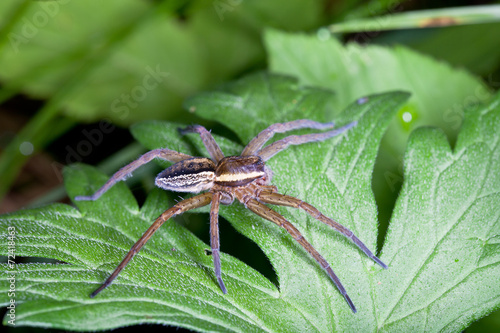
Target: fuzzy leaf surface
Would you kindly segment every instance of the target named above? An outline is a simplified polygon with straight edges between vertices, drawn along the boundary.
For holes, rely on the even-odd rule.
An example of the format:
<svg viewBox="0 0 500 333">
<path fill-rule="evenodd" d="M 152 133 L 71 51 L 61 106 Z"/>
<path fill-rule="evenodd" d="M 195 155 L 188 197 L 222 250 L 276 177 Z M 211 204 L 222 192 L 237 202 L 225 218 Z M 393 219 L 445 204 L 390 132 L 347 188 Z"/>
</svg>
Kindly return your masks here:
<svg viewBox="0 0 500 333">
<path fill-rule="evenodd" d="M 93 299 L 87 297 L 118 264 L 132 245 L 161 212 L 173 204 L 161 190 L 154 190 L 140 208 L 125 183 L 116 185 L 95 202 L 75 202 L 77 208 L 59 204 L 3 215 L 0 222 L 5 231 L 10 226 L 16 228 L 16 255 L 57 259 L 68 264 L 16 264 L 17 301 L 16 324 L 78 330 L 98 330 L 140 323 L 157 323 L 181 326 L 202 331 L 320 331 L 341 331 L 354 328 L 372 330 L 376 326 L 377 316 L 382 310 L 376 300 L 376 289 L 381 287 L 372 277 L 380 269 L 349 242 L 331 229 L 301 212 L 288 209 L 279 209 L 325 257 L 342 280 L 359 311 L 355 316 L 322 269 L 284 230 L 248 212 L 239 204 L 223 207 L 220 212 L 238 230 L 256 242 L 269 258 L 279 277 L 279 289 L 253 269 L 227 254 L 222 254 L 223 277 L 229 292 L 223 296 L 214 278 L 212 260 L 203 250 L 209 247 L 173 221 L 167 222 L 136 256 L 110 287 Z M 371 175 L 377 150 L 384 131 L 397 110 L 409 96 L 405 93 L 394 92 L 372 96 L 353 104 L 334 119 L 340 126 L 356 119 L 359 124 L 346 134 L 326 141 L 289 148 L 268 162 L 274 173 L 274 183 L 281 191 L 304 199 L 352 230 L 374 251 L 377 237 L 376 209 L 371 188 Z M 200 95 L 188 101 L 185 106 L 202 116 L 220 121 L 235 133 L 242 142 L 236 143 L 216 136 L 226 154 L 236 154 L 248 140 L 270 124 L 304 118 L 331 122 L 331 94 L 326 91 L 303 87 L 289 78 L 258 73 L 229 85 L 224 90 Z M 148 148 L 168 147 L 200 156 L 202 147 L 196 135 L 180 138 L 175 123 L 147 122 L 135 126 L 131 132 Z M 95 192 L 109 177 L 86 165 L 77 165 L 66 170 L 66 187 L 71 198 Z M 7 304 L 9 266 L 2 265 L 2 303 Z M 6 242 L 2 242 L 1 253 L 7 253 Z M 305 129 L 297 133 L 311 133 Z"/>
<path fill-rule="evenodd" d="M 489 105 L 468 110 L 455 149 L 451 149 L 445 135 L 437 129 L 423 128 L 414 132 L 410 138 L 405 157 L 405 181 L 393 214 L 382 255 L 390 267 L 390 271 L 376 273 L 375 279 L 380 281 L 380 288 L 376 289 L 378 303 L 382 305 L 377 322 L 379 331 L 396 332 L 406 330 L 460 332 L 474 321 L 500 307 L 500 183 L 500 93 Z"/>
</svg>

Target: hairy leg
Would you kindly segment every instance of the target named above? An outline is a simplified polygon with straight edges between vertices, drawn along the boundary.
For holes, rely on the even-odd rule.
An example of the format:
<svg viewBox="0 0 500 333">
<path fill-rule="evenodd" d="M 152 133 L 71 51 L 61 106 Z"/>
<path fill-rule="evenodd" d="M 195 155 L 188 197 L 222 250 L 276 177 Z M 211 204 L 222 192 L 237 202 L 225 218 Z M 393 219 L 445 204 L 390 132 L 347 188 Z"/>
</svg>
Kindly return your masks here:
<svg viewBox="0 0 500 333">
<path fill-rule="evenodd" d="M 134 161 L 122 168 L 118 171 L 96 192 L 92 195 L 88 196 L 78 196 L 74 199 L 78 201 L 89 200 L 93 201 L 97 199 L 116 183 L 127 178 L 132 172 L 141 166 L 151 161 L 152 159 L 157 158 L 173 162 L 178 162 L 192 157 L 192 156 L 181 153 L 174 151 L 164 148 L 166 149 L 157 149 L 150 151 L 143 155 L 138 159 Z"/>
<path fill-rule="evenodd" d="M 270 208 L 254 199 L 251 199 L 246 202 L 247 208 L 256 214 L 282 227 L 289 232 L 292 237 L 314 258 L 327 273 L 339 291 L 343 296 L 354 313 L 358 312 L 357 311 L 353 303 L 347 293 L 340 280 L 333 271 L 328 263 L 321 254 L 318 253 L 310 243 L 306 241 L 299 231 L 288 221 L 281 215 Z"/>
<path fill-rule="evenodd" d="M 255 154 L 261 157 L 265 162 L 275 155 L 285 149 L 291 145 L 298 145 L 311 142 L 322 141 L 336 136 L 345 132 L 356 125 L 357 121 L 353 122 L 340 128 L 331 131 L 320 133 L 309 134 L 303 135 L 294 135 L 286 137 L 271 144 L 262 149 Z"/>
<path fill-rule="evenodd" d="M 214 162 L 217 163 L 224 157 L 224 155 L 220 148 L 213 137 L 210 132 L 200 125 L 192 125 L 194 126 L 189 126 L 184 129 L 179 130 L 181 134 L 192 133 L 190 132 L 198 133 L 200 136 L 204 145 L 211 157 Z"/>
<path fill-rule="evenodd" d="M 140 250 L 151 237 L 161 226 L 165 222 L 172 217 L 183 213 L 189 210 L 203 206 L 208 205 L 212 198 L 212 194 L 207 192 L 184 200 L 178 203 L 160 215 L 151 226 L 147 230 L 143 235 L 132 247 L 123 260 L 103 284 L 90 295 L 91 299 L 94 297 L 105 288 L 109 286 L 122 270 L 129 262 Z"/>
<path fill-rule="evenodd" d="M 216 277 L 218 281 L 220 287 L 223 293 L 226 294 L 227 290 L 221 277 L 221 266 L 219 250 L 220 250 L 219 231 L 218 216 L 219 218 L 219 208 L 221 196 L 220 192 L 215 192 L 212 197 L 212 201 L 210 213 L 210 242 Z"/>
<path fill-rule="evenodd" d="M 290 131 L 297 129 L 307 128 L 316 129 L 320 129 L 318 130 L 333 128 L 335 123 L 321 123 L 310 120 L 304 119 L 282 123 L 277 123 L 270 126 L 261 132 L 254 138 L 252 139 L 244 149 L 241 155 L 246 156 L 254 155 L 261 149 L 263 145 L 277 133 L 282 133 Z"/>
<path fill-rule="evenodd" d="M 317 209 L 313 206 L 297 198 L 277 193 L 261 192 L 258 198 L 262 202 L 276 205 L 287 206 L 302 209 L 314 218 L 328 225 L 349 239 L 369 257 L 385 269 L 389 268 L 381 260 L 372 253 L 360 239 L 356 237 L 352 231 L 328 217 L 324 215 Z"/>
</svg>

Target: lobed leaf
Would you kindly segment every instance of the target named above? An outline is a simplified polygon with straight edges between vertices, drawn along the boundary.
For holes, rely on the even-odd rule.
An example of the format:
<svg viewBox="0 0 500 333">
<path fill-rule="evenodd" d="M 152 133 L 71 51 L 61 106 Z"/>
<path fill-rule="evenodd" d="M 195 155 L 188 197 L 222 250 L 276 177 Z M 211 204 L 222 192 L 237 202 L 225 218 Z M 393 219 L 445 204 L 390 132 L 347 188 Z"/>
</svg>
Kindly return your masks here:
<svg viewBox="0 0 500 333">
<path fill-rule="evenodd" d="M 389 220 L 399 189 L 403 181 L 403 157 L 409 135 L 415 129 L 422 126 L 434 126 L 442 128 L 450 140 L 454 144 L 462 122 L 464 109 L 472 105 L 487 101 L 492 94 L 482 80 L 461 69 L 452 68 L 448 64 L 441 62 L 402 46 L 360 45 L 356 43 L 341 44 L 338 40 L 327 34 L 310 35 L 285 33 L 271 30 L 266 33 L 265 41 L 271 70 L 278 73 L 296 76 L 302 84 L 317 86 L 335 90 L 335 95 L 332 99 L 332 109 L 341 110 L 351 101 L 367 95 L 391 90 L 402 89 L 413 94 L 392 120 L 383 138 L 373 177 L 373 187 L 379 208 L 380 223 L 385 225 Z M 364 44 L 371 41 L 372 34 L 367 32 L 357 35 Z M 378 244 L 382 244 L 381 237 Z"/>
<path fill-rule="evenodd" d="M 222 271 L 229 293 L 223 296 L 214 277 L 211 258 L 203 251 L 209 247 L 173 221 L 167 222 L 131 262 L 110 287 L 93 299 L 87 296 L 103 281 L 157 215 L 172 204 L 161 190 L 153 190 L 140 209 L 125 184 L 118 184 L 95 202 L 76 202 L 77 208 L 60 204 L 4 215 L 0 220 L 1 228 L 16 227 L 16 255 L 63 260 L 66 264 L 16 264 L 16 324 L 80 330 L 97 330 L 139 323 L 157 323 L 175 325 L 203 331 L 374 331 L 395 332 L 417 330 L 454 332 L 462 330 L 473 321 L 500 307 L 500 210 L 500 175 L 500 93 L 490 104 L 469 109 L 454 151 L 449 145 L 443 133 L 437 129 L 421 128 L 411 136 L 405 158 L 405 182 L 394 211 L 381 259 L 390 266 L 386 271 L 378 267 L 349 242 L 326 226 L 297 210 L 277 207 L 326 258 L 341 279 L 358 309 L 354 315 L 324 272 L 284 230 L 250 213 L 238 204 L 221 207 L 221 214 L 239 231 L 256 242 L 268 257 L 277 273 L 280 286 L 275 286 L 258 272 L 231 256 L 222 253 Z M 352 230 L 374 251 L 377 233 L 376 208 L 371 187 L 373 164 L 384 131 L 396 111 L 409 97 L 406 93 L 394 92 L 371 96 L 353 103 L 336 118 L 339 124 L 357 119 L 359 124 L 345 135 L 328 141 L 291 147 L 269 161 L 278 189 L 307 201 Z M 301 87 L 293 79 L 260 73 L 243 79 L 219 91 L 198 96 L 188 101 L 187 105 L 201 116 L 218 118 L 227 113 L 231 120 L 223 123 L 245 140 L 247 125 L 257 133 L 268 125 L 262 120 L 275 117 L 288 121 L 300 116 L 322 121 L 326 117 L 323 111 L 330 102 L 325 93 Z M 197 137 L 179 138 L 176 124 L 148 122 L 134 126 L 133 134 L 149 148 L 159 148 L 174 142 L 191 154 L 202 148 Z M 108 177 L 87 166 L 77 165 L 66 171 L 66 185 L 70 196 L 93 193 Z M 7 305 L 8 277 L 12 271 L 4 263 L 0 283 L 0 302 Z M 241 149 L 240 145 L 218 137 L 225 152 Z M 0 252 L 7 253 L 6 241 L 1 241 Z M 267 114 L 259 112 L 258 100 Z"/>
<path fill-rule="evenodd" d="M 16 264 L 16 324 L 78 330 L 99 330 L 139 323 L 158 323 L 181 326 L 202 331 L 320 331 L 344 330 L 350 327 L 373 328 L 375 311 L 373 274 L 379 269 L 350 243 L 324 225 L 301 212 L 279 209 L 327 259 L 343 281 L 359 310 L 355 316 L 324 272 L 290 236 L 276 226 L 251 214 L 238 204 L 222 208 L 220 213 L 241 232 L 258 243 L 271 261 L 279 276 L 279 287 L 273 285 L 258 272 L 231 256 L 222 253 L 223 278 L 229 291 L 226 296 L 221 293 L 213 273 L 212 259 L 203 252 L 209 247 L 173 221 L 167 222 L 130 263 L 110 287 L 93 299 L 87 297 L 118 264 L 132 245 L 163 210 L 172 205 L 165 193 L 157 189 L 149 195 L 143 207 L 139 208 L 130 191 L 121 183 L 116 185 L 95 202 L 75 202 L 77 208 L 59 204 L 8 214 L 0 219 L 1 228 L 16 227 L 16 254 L 20 256 L 53 258 L 68 264 Z M 323 142 L 292 147 L 269 162 L 275 174 L 274 183 L 283 191 L 309 201 L 330 216 L 354 230 L 374 251 L 377 231 L 376 209 L 370 187 L 370 179 L 377 148 L 385 128 L 396 110 L 407 99 L 407 94 L 397 92 L 374 96 L 353 104 L 338 116 L 339 125 L 356 119 L 360 123 L 346 135 Z M 193 98 L 189 103 L 201 115 L 209 116 L 207 110 L 216 105 L 213 116 L 226 109 L 235 121 L 224 123 L 246 140 L 239 130 L 252 136 L 278 119 L 285 121 L 300 118 L 329 120 L 324 112 L 330 102 L 326 92 L 302 87 L 290 78 L 257 74 L 239 81 L 225 91 Z M 150 148 L 164 147 L 172 143 L 192 154 L 201 146 L 195 136 L 180 139 L 175 125 L 158 122 L 148 122 L 135 126 L 132 133 Z M 88 166 L 76 165 L 66 170 L 65 181 L 70 197 L 94 193 L 108 177 Z M 0 288 L 2 305 L 8 303 L 6 277 L 10 272 L 7 266 L 2 265 Z M 238 144 L 221 139 L 223 151 L 230 152 L 242 147 Z M 236 99 L 243 101 L 244 109 L 225 108 Z M 259 105 L 273 112 L 258 114 Z M 7 253 L 6 242 L 1 242 L 0 253 Z M 248 117 L 247 110 L 261 118 Z"/>
<path fill-rule="evenodd" d="M 390 272 L 377 272 L 375 279 L 381 282 L 376 297 L 382 310 L 379 314 L 378 329 L 382 331 L 396 331 L 413 329 L 454 332 L 462 330 L 472 322 L 500 307 L 500 221 L 500 174 L 500 93 L 488 106 L 474 108 L 466 112 L 466 119 L 454 150 L 451 149 L 443 133 L 437 129 L 423 128 L 412 133 L 405 157 L 405 181 L 392 217 L 382 256 L 390 267 Z"/>
<path fill-rule="evenodd" d="M 363 46 L 353 43 L 342 45 L 337 39 L 286 33 L 270 30 L 266 36 L 266 46 L 270 56 L 270 68 L 277 73 L 296 76 L 302 84 L 311 85 L 334 90 L 336 94 L 332 102 L 335 108 L 342 109 L 353 100 L 371 94 L 397 89 L 402 89 L 412 93 L 411 97 L 392 122 L 384 139 L 382 146 L 390 158 L 396 158 L 404 152 L 409 134 L 417 127 L 430 125 L 441 127 L 450 138 L 455 138 L 461 123 L 464 108 L 473 104 L 486 101 L 492 96 L 484 82 L 465 71 L 452 68 L 448 65 L 401 46 L 389 47 L 374 45 Z"/>
</svg>

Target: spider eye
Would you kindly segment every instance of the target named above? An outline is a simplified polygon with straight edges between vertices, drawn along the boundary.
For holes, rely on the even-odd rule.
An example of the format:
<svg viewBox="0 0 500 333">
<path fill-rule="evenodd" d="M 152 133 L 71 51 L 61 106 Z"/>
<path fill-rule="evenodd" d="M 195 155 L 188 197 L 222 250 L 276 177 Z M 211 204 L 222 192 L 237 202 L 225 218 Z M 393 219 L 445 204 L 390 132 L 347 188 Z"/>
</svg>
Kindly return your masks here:
<svg viewBox="0 0 500 333">
<path fill-rule="evenodd" d="M 211 188 L 215 177 L 215 163 L 209 159 L 195 157 L 178 162 L 161 172 L 156 178 L 155 182 L 157 186 L 166 190 L 195 193 Z"/>
</svg>

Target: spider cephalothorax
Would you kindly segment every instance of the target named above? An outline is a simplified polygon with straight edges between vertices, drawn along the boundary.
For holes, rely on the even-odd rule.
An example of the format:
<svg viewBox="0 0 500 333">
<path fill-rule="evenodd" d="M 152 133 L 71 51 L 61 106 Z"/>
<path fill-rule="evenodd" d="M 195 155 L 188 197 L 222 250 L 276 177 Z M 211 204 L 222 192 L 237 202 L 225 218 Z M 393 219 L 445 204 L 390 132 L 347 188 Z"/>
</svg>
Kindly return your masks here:
<svg viewBox="0 0 500 333">
<path fill-rule="evenodd" d="M 170 218 L 192 209 L 211 204 L 210 217 L 211 250 L 215 268 L 215 274 L 222 292 L 228 293 L 222 278 L 219 248 L 218 212 L 220 204 L 229 205 L 236 199 L 254 213 L 286 229 L 290 234 L 324 269 L 348 303 L 353 312 L 357 312 L 344 287 L 327 262 L 289 221 L 264 204 L 287 206 L 302 209 L 314 218 L 328 225 L 348 238 L 368 256 L 384 268 L 388 267 L 381 261 L 348 229 L 319 212 L 315 207 L 297 198 L 278 193 L 276 187 L 270 185 L 272 171 L 265 165 L 265 161 L 289 146 L 324 140 L 345 132 L 357 124 L 354 122 L 332 131 L 296 136 L 288 136 L 263 148 L 264 144 L 275 134 L 303 128 L 319 129 L 333 129 L 334 123 L 320 123 L 309 120 L 297 120 L 272 125 L 257 135 L 244 149 L 240 156 L 225 157 L 210 133 L 203 126 L 191 126 L 183 130 L 182 133 L 195 132 L 199 134 L 211 158 L 195 157 L 167 149 L 152 150 L 118 171 L 92 196 L 78 196 L 74 200 L 96 200 L 114 184 L 126 178 L 133 170 L 157 157 L 175 163 L 158 175 L 155 182 L 158 187 L 171 191 L 197 193 L 207 191 L 196 196 L 183 200 L 161 214 L 147 231 L 133 246 L 121 263 L 103 284 L 91 294 L 92 298 L 108 286 L 161 225 Z"/>
</svg>

